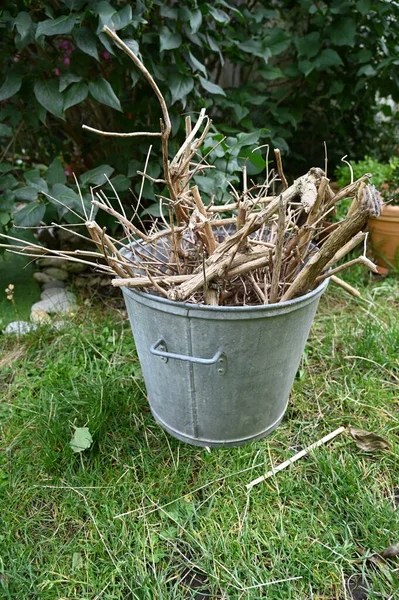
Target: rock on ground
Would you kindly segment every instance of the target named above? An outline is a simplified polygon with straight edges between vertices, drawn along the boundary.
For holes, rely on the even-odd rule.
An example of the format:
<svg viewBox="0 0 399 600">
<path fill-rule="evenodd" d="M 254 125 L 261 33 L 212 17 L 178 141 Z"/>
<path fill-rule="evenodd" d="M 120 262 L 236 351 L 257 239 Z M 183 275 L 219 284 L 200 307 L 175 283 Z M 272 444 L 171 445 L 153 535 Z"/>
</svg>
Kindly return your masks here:
<svg viewBox="0 0 399 600">
<path fill-rule="evenodd" d="M 55 257 L 44 257 L 46 258 L 37 259 L 36 264 L 42 268 L 48 267 L 63 268 L 63 264 L 66 262 L 63 259 Z"/>
<path fill-rule="evenodd" d="M 76 305 L 76 296 L 72 292 L 68 292 L 64 290 L 59 290 L 59 293 L 53 294 L 49 297 L 33 304 L 32 310 L 41 310 L 51 314 L 52 313 L 66 313 L 71 311 L 75 309 Z"/>
<path fill-rule="evenodd" d="M 63 269 L 70 273 L 82 273 L 88 270 L 88 266 L 82 263 L 76 262 L 68 262 L 66 260 L 63 266 Z"/>
<path fill-rule="evenodd" d="M 63 269 L 58 268 L 54 267 L 49 267 L 44 270 L 43 273 L 49 276 L 53 279 L 57 280 L 64 281 L 68 278 L 68 273 Z"/>
<path fill-rule="evenodd" d="M 42 300 L 46 300 L 50 298 L 55 295 L 59 294 L 63 292 L 63 289 L 59 288 L 51 288 L 44 290 L 41 294 L 40 299 Z"/>
<path fill-rule="evenodd" d="M 31 323 L 24 321 L 15 321 L 8 324 L 4 330 L 3 333 L 7 335 L 15 334 L 19 335 L 23 335 L 31 331 L 35 330 L 37 326 L 35 323 Z"/>
<path fill-rule="evenodd" d="M 48 274 L 44 272 L 38 271 L 33 274 L 34 279 L 39 283 L 41 283 L 45 284 L 50 282 L 54 282 L 55 280 L 53 277 Z"/>
<path fill-rule="evenodd" d="M 55 280 L 51 280 L 53 281 L 49 281 L 43 284 L 43 290 L 47 291 L 48 290 L 53 289 L 57 289 L 57 290 L 61 289 L 65 287 L 65 283 L 63 281 Z"/>
<path fill-rule="evenodd" d="M 43 310 L 39 309 L 32 309 L 31 311 L 30 318 L 33 323 L 43 324 L 50 323 L 51 323 L 51 318 L 49 314 Z"/>
</svg>

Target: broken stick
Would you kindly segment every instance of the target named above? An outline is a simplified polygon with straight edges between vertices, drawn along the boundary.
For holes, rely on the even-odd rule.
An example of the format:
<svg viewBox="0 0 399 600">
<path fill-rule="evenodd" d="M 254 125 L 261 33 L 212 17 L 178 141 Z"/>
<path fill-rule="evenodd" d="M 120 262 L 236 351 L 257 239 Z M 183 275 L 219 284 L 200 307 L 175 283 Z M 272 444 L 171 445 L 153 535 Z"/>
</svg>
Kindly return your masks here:
<svg viewBox="0 0 399 600">
<path fill-rule="evenodd" d="M 248 490 L 260 483 L 273 476 L 277 473 L 281 471 L 309 453 L 313 449 L 318 447 L 328 442 L 333 439 L 344 431 L 345 427 L 342 426 L 337 429 L 306 448 L 268 472 L 265 475 L 261 476 L 247 484 L 246 487 Z"/>
</svg>

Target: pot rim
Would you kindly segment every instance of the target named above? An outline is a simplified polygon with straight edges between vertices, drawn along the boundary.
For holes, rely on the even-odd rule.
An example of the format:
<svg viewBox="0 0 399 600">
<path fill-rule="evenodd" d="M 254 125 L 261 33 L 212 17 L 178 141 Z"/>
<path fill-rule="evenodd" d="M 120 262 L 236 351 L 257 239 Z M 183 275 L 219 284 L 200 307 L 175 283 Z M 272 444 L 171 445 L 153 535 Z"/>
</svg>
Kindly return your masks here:
<svg viewBox="0 0 399 600">
<path fill-rule="evenodd" d="M 369 219 L 372 223 L 383 222 L 388 222 L 392 223 L 399 222 L 399 206 L 389 204 L 385 204 L 382 209 L 381 213 L 379 217 L 374 217 Z"/>
<path fill-rule="evenodd" d="M 263 304 L 247 306 L 216 306 L 204 304 L 197 304 L 172 300 L 153 294 L 126 287 L 122 287 L 123 292 L 133 297 L 138 296 L 144 299 L 155 301 L 165 305 L 192 310 L 206 310 L 212 312 L 251 312 L 279 309 L 283 309 L 287 307 L 293 307 L 313 298 L 315 296 L 320 295 L 324 292 L 328 285 L 330 278 L 325 278 L 316 288 L 305 294 L 291 300 L 269 304 Z"/>
</svg>

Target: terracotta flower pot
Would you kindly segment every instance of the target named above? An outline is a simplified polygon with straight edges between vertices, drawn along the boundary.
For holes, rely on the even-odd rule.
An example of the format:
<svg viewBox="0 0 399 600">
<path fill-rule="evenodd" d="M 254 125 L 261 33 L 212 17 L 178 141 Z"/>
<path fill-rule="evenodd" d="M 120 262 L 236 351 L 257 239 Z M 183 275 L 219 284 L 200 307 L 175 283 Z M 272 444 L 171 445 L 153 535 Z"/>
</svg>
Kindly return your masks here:
<svg viewBox="0 0 399 600">
<path fill-rule="evenodd" d="M 379 218 L 369 220 L 369 228 L 371 239 L 371 243 L 376 259 L 378 269 L 381 274 L 387 274 L 389 270 L 395 270 L 399 269 L 399 206 L 385 205 Z"/>
</svg>

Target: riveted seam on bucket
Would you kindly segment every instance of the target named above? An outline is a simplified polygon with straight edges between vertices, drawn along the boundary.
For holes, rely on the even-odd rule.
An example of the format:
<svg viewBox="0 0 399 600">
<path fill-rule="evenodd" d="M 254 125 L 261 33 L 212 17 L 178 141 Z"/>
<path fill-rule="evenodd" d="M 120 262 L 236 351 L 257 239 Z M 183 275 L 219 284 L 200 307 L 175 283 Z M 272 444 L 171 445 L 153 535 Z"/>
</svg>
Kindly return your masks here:
<svg viewBox="0 0 399 600">
<path fill-rule="evenodd" d="M 196 392 L 195 385 L 194 364 L 190 362 L 188 364 L 189 371 L 190 391 L 189 395 L 191 412 L 192 424 L 193 437 L 196 438 L 198 437 L 198 412 Z M 186 326 L 187 336 L 189 355 L 193 357 L 193 345 L 192 340 L 191 321 L 189 316 L 187 316 Z"/>
</svg>

